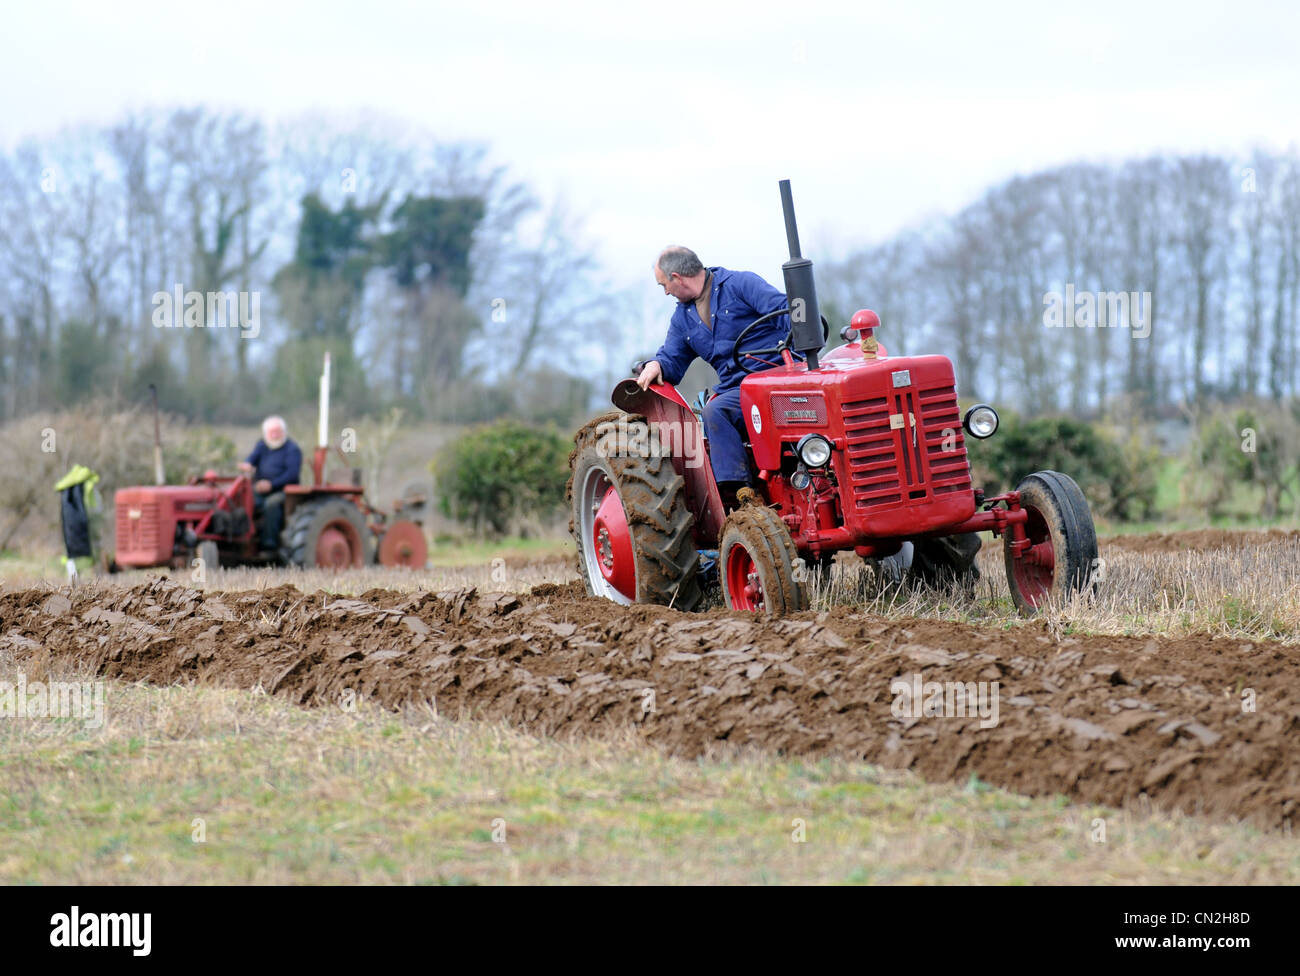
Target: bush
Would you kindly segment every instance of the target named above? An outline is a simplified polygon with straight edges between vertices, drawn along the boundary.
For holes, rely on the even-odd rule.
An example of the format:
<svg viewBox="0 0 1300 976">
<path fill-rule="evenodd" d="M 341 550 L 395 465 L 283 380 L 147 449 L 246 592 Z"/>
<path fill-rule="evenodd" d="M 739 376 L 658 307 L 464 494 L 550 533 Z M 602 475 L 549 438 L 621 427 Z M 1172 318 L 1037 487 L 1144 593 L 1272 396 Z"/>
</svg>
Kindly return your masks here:
<svg viewBox="0 0 1300 976">
<path fill-rule="evenodd" d="M 1022 478 L 1038 470 L 1054 470 L 1069 475 L 1079 484 L 1096 516 L 1130 520 L 1146 518 L 1154 508 L 1160 459 L 1160 451 L 1135 432 L 1122 439 L 1109 429 L 1066 417 L 1039 418 L 1025 421 L 1012 414 L 1003 416 L 1000 431 L 987 441 L 980 442 L 966 438 L 978 486 L 982 484 L 989 494 L 1014 489 Z"/>
<path fill-rule="evenodd" d="M 109 400 L 97 399 L 63 412 L 33 414 L 0 427 L 0 550 L 19 543 L 33 550 L 62 549 L 58 495 L 53 491 L 55 483 L 75 464 L 84 464 L 101 475 L 96 490 L 103 500 L 105 538 L 95 540 L 96 550 L 112 546 L 113 497 L 116 490 L 129 486 L 153 484 L 153 421 L 150 412 L 136 405 L 122 410 Z M 210 467 L 229 474 L 236 448 L 228 438 L 201 428 L 187 429 L 173 417 L 164 414 L 161 420 L 165 474 L 169 484 L 178 484 Z"/>
<path fill-rule="evenodd" d="M 1190 447 L 1189 472 L 1184 484 L 1184 494 L 1188 501 L 1216 517 L 1224 514 L 1239 487 L 1248 487 L 1258 499 L 1259 515 L 1266 520 L 1276 518 L 1283 497 L 1290 495 L 1293 501 L 1300 501 L 1296 480 L 1300 474 L 1300 400 L 1289 406 L 1266 403 L 1251 403 L 1235 407 L 1223 407 L 1205 412 L 1198 421 L 1196 438 Z"/>
<path fill-rule="evenodd" d="M 571 441 L 552 430 L 533 428 L 514 421 L 504 421 L 470 432 L 443 448 L 430 466 L 436 479 L 440 508 L 445 515 L 472 526 L 476 532 L 503 535 L 520 519 L 544 518 L 559 511 L 563 507 Z"/>
<path fill-rule="evenodd" d="M 200 476 L 210 469 L 216 470 L 219 474 L 234 474 L 237 455 L 236 445 L 228 436 L 203 428 L 184 430 L 180 438 L 169 443 L 164 439 L 163 450 L 165 479 L 167 484 L 174 485 L 184 484 L 190 477 Z"/>
</svg>

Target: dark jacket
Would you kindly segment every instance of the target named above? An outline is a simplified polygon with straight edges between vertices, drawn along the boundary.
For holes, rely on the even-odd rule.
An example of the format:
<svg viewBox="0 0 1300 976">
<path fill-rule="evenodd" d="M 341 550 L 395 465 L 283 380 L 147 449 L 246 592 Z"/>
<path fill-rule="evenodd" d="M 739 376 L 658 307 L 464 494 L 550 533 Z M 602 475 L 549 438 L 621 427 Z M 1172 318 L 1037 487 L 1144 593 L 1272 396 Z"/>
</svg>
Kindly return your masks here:
<svg viewBox="0 0 1300 976">
<path fill-rule="evenodd" d="M 709 307 L 713 321 L 711 329 L 701 321 L 694 302 L 679 303 L 672 317 L 666 340 L 653 358 L 659 362 L 665 382 L 678 384 L 695 356 L 703 357 L 719 374 L 718 393 L 739 385 L 745 374 L 734 366 L 732 357 L 736 339 L 742 330 L 761 315 L 786 307 L 787 297 L 754 272 L 732 271 L 722 267 L 712 267 L 712 288 Z M 790 331 L 789 315 L 782 315 L 762 325 L 746 339 L 745 349 L 774 348 Z M 750 369 L 767 368 L 754 359 L 741 359 Z M 780 356 L 773 356 L 772 363 L 780 365 Z"/>
<path fill-rule="evenodd" d="M 270 481 L 273 492 L 281 491 L 286 485 L 299 483 L 303 457 L 298 445 L 291 439 L 286 439 L 285 443 L 276 449 L 269 448 L 264 441 L 260 439 L 246 461 L 255 468 L 254 481 L 265 479 Z"/>
</svg>

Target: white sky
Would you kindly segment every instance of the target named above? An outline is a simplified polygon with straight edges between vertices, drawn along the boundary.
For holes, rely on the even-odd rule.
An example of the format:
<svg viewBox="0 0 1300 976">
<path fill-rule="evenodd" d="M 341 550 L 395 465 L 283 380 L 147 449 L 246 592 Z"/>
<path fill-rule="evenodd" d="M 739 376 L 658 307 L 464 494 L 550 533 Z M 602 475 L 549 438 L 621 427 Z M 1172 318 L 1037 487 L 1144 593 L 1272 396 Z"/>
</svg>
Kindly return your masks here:
<svg viewBox="0 0 1300 976">
<path fill-rule="evenodd" d="M 645 284 L 647 301 L 656 294 L 648 266 L 661 244 L 683 243 L 696 249 L 707 263 L 756 270 L 778 284 L 785 251 L 776 181 L 792 178 L 806 254 L 815 259 L 887 236 L 929 214 L 953 212 L 996 181 L 1076 158 L 1117 159 L 1158 150 L 1206 150 L 1235 156 L 1258 144 L 1279 149 L 1300 142 L 1300 3 L 1089 2 L 1058 13 L 1043 3 L 677 3 L 659 4 L 334 2 L 80 3 L 8 3 L 2 13 L 0 145 L 83 122 L 110 123 L 132 108 L 199 103 L 260 113 L 270 122 L 314 109 L 349 114 L 365 108 L 410 121 L 445 140 L 481 140 L 545 197 L 561 192 L 587 222 L 613 281 Z M 660 292 L 665 326 L 671 306 Z"/>
</svg>

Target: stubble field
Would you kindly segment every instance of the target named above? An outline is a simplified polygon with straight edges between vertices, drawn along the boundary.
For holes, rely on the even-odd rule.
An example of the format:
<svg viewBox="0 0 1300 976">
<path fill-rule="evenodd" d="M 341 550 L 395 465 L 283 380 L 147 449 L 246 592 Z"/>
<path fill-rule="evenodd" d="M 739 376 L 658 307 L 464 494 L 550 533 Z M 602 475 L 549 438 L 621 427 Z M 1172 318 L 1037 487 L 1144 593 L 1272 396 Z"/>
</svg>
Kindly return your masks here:
<svg viewBox="0 0 1300 976">
<path fill-rule="evenodd" d="M 9 579 L 0 590 L 0 682 L 104 681 L 103 727 L 73 717 L 0 720 L 0 761 L 7 788 L 0 810 L 0 878 L 8 882 L 473 881 L 1243 882 L 1300 880 L 1291 827 L 1300 806 L 1300 763 L 1291 741 L 1300 728 L 1300 534 L 1215 532 L 1104 539 L 1100 594 L 1024 622 L 1010 609 L 997 548 L 985 547 L 977 593 L 890 588 L 856 566 L 841 566 L 810 612 L 773 622 L 715 609 L 691 615 L 655 607 L 622 608 L 584 597 L 569 559 L 513 559 L 419 573 L 210 572 L 203 580 L 144 576 L 68 586 Z M 993 710 L 959 715 L 900 709 L 899 685 L 980 688 Z"/>
</svg>

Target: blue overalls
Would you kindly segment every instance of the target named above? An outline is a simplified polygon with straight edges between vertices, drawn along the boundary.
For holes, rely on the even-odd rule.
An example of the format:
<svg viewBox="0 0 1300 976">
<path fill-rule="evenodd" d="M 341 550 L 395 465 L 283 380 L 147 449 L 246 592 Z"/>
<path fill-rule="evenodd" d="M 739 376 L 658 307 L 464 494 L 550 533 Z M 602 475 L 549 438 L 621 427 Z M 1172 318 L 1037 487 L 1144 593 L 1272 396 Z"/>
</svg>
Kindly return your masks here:
<svg viewBox="0 0 1300 976">
<path fill-rule="evenodd" d="M 659 362 L 665 381 L 677 385 L 696 355 L 704 359 L 719 373 L 718 395 L 704 406 L 703 418 L 712 467 L 717 482 L 747 482 L 748 466 L 743 447 L 744 423 L 739 407 L 740 383 L 746 374 L 732 363 L 735 340 L 746 326 L 764 314 L 786 307 L 787 297 L 754 272 L 739 272 L 711 266 L 712 280 L 709 308 L 712 324 L 703 323 L 693 302 L 679 303 L 672 317 L 667 338 L 653 358 Z M 759 327 L 746 338 L 746 349 L 773 348 L 790 333 L 789 315 L 781 315 Z M 751 369 L 770 368 L 752 359 L 741 359 Z M 772 365 L 780 365 L 780 357 L 772 357 Z"/>
</svg>

